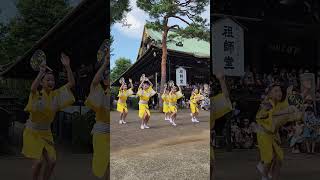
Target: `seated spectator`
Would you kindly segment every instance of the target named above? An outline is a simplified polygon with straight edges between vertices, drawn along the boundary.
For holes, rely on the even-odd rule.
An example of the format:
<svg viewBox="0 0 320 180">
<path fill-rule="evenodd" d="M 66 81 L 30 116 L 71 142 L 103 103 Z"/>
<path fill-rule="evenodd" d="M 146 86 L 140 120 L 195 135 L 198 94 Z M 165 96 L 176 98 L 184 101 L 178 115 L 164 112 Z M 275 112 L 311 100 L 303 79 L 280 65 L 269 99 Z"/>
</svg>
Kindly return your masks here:
<svg viewBox="0 0 320 180">
<path fill-rule="evenodd" d="M 249 119 L 244 119 L 243 123 L 244 123 L 243 127 L 241 129 L 241 147 L 246 149 L 251 148 L 252 148 L 254 144 L 253 139 L 254 141 L 253 130 L 250 125 Z"/>
<path fill-rule="evenodd" d="M 314 153 L 315 151 L 315 144 L 319 137 L 319 129 L 320 123 L 319 119 L 317 119 L 314 113 L 314 109 L 311 107 L 307 107 L 305 111 L 304 120 L 304 124 L 303 137 L 306 139 L 307 153 Z"/>
<path fill-rule="evenodd" d="M 234 146 L 236 148 L 240 148 L 241 146 L 241 130 L 236 122 L 232 122 L 231 129 L 231 142 Z"/>
<path fill-rule="evenodd" d="M 303 130 L 304 126 L 303 122 L 299 121 L 301 122 L 296 122 L 295 125 L 291 125 L 290 128 L 291 126 L 289 133 L 288 138 L 289 136 L 290 147 L 292 148 L 292 152 L 295 153 L 300 153 L 301 145 L 303 143 L 304 139 L 302 135 L 303 134 Z"/>
<path fill-rule="evenodd" d="M 313 108 L 314 106 L 313 98 L 309 95 L 307 95 L 304 100 L 304 109 L 307 109 L 309 107 L 313 109 L 315 108 Z"/>
</svg>

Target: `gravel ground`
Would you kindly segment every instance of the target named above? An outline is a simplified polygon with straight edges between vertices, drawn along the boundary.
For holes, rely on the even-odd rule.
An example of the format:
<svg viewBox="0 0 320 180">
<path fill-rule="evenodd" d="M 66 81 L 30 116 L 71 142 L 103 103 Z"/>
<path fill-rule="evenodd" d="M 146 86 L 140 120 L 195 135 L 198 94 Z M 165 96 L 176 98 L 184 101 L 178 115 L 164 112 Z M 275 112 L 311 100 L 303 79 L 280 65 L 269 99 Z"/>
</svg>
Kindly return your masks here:
<svg viewBox="0 0 320 180">
<path fill-rule="evenodd" d="M 111 113 L 112 118 L 111 143 L 111 179 L 118 180 L 124 179 L 125 180 L 170 180 L 174 179 L 195 180 L 209 179 L 209 129 L 209 112 L 201 112 L 199 119 L 202 122 L 196 125 L 191 123 L 188 111 L 179 112 L 177 127 L 173 127 L 163 120 L 163 115 L 159 113 L 153 113 L 150 122 L 151 128 L 146 130 L 140 130 L 136 110 L 129 113 L 127 125 L 118 125 L 118 115 L 115 111 Z M 258 161 L 258 154 L 257 150 L 234 150 L 231 152 L 225 152 L 222 148 L 216 151 L 216 180 L 238 180 L 239 178 L 247 180 L 255 180 L 260 179 L 255 167 Z M 91 154 L 74 154 L 64 148 L 57 146 L 58 155 L 57 164 L 52 180 L 68 180 L 72 179 L 81 180 L 98 180 L 92 175 L 91 168 Z M 285 160 L 282 167 L 280 180 L 300 180 L 304 179 L 313 180 L 320 180 L 320 154 L 311 155 L 303 154 L 293 154 L 287 150 L 285 152 Z M 27 180 L 31 179 L 31 162 L 21 156 L 0 156 L 0 180 L 19 180 L 23 179 Z"/>
<path fill-rule="evenodd" d="M 65 154 L 63 155 L 59 154 L 57 161 L 57 165 L 53 174 L 52 180 L 72 180 L 70 179 L 79 180 L 99 180 L 92 175 L 91 168 L 91 159 L 92 155 L 88 154 Z M 31 161 L 21 156 L 0 156 L 0 180 L 31 180 Z"/>
<path fill-rule="evenodd" d="M 178 113 L 177 127 L 170 126 L 168 122 L 164 121 L 162 113 L 152 113 L 150 121 L 150 129 L 142 130 L 139 129 L 139 120 L 137 116 L 137 111 L 131 111 L 128 116 L 126 125 L 118 125 L 118 112 L 111 112 L 111 179 L 118 180 L 152 180 L 156 179 L 163 180 L 176 179 L 205 180 L 209 179 L 210 166 L 209 159 L 209 134 L 209 113 L 204 111 L 199 115 L 200 124 L 192 124 L 188 110 L 184 110 Z"/>
<path fill-rule="evenodd" d="M 235 150 L 232 152 L 225 152 L 221 150 L 216 150 L 216 157 L 217 160 L 216 165 L 216 180 L 238 180 L 240 176 L 243 180 L 256 180 L 261 179 L 255 167 L 258 161 L 258 150 Z M 320 180 L 320 154 L 313 155 L 301 154 L 292 154 L 289 150 L 285 150 L 285 159 L 282 167 L 280 176 L 280 180 L 301 180 L 305 179 L 312 180 Z"/>
</svg>

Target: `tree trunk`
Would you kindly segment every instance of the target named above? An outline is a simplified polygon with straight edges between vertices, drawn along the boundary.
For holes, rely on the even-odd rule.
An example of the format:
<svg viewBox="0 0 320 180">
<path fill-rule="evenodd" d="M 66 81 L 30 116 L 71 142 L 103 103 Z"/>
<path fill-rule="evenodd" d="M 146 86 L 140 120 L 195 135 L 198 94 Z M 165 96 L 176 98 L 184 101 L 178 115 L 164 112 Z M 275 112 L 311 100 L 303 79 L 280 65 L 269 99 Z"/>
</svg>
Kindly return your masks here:
<svg viewBox="0 0 320 180">
<path fill-rule="evenodd" d="M 168 28 L 167 23 L 168 25 L 168 19 L 169 18 L 165 17 L 163 26 L 162 43 L 162 51 L 161 68 L 161 79 L 160 90 L 160 94 L 162 94 L 164 89 L 164 84 L 165 84 L 167 80 L 166 81 L 166 76 L 167 70 L 166 72 L 167 58 L 167 40 Z M 159 98 L 159 110 L 162 111 L 162 108 L 163 104 L 161 96 Z"/>
</svg>

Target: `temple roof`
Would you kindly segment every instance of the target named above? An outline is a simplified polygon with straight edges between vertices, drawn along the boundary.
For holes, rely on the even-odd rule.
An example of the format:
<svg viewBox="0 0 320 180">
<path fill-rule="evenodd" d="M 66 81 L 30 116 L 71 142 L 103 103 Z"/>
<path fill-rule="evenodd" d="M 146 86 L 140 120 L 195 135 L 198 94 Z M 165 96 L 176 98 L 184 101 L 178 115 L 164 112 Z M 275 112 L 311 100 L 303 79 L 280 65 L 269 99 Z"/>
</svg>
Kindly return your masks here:
<svg viewBox="0 0 320 180">
<path fill-rule="evenodd" d="M 138 79 L 143 71 L 146 75 L 150 75 L 150 72 L 154 72 L 159 71 L 160 67 L 160 61 L 162 53 L 161 45 L 162 33 L 154 30 L 149 29 L 145 27 L 143 33 L 138 57 L 134 64 L 129 68 L 116 80 L 112 82 L 112 86 L 118 86 L 120 85 L 118 81 L 121 77 L 125 77 L 129 76 L 134 79 Z M 187 60 L 189 64 L 200 64 L 204 63 L 205 64 L 209 62 L 210 56 L 210 43 L 206 41 L 195 38 L 189 38 L 175 37 L 167 43 L 168 52 L 168 56 L 180 57 L 184 64 Z M 150 41 L 150 46 L 144 49 L 144 44 L 148 44 Z M 175 32 L 170 31 L 168 35 L 174 34 Z M 201 63 L 201 62 L 195 63 L 198 61 L 206 61 Z"/>
<path fill-rule="evenodd" d="M 47 65 L 58 72 L 62 71 L 62 66 L 60 60 L 60 52 L 65 51 L 70 57 L 71 61 L 71 65 L 74 70 L 82 65 L 95 64 L 97 57 L 97 52 L 103 40 L 109 37 L 108 29 L 109 27 L 107 14 L 108 5 L 105 0 L 83 0 L 79 5 L 74 8 L 60 21 L 55 25 L 26 52 L 20 55 L 8 65 L 4 68 L 0 68 L 0 77 L 9 78 L 7 77 L 16 78 L 22 78 L 27 79 L 34 78 L 37 72 L 34 71 L 30 66 L 30 58 L 37 49 L 40 49 L 44 51 L 47 57 Z"/>
<path fill-rule="evenodd" d="M 210 42 L 198 39 L 199 38 L 183 38 L 178 36 L 167 42 L 167 46 L 168 50 L 184 53 L 195 56 L 195 57 L 204 58 L 210 58 Z M 145 27 L 144 29 L 142 41 L 147 38 L 150 38 L 156 44 L 152 44 L 154 45 L 160 48 L 161 48 L 162 32 L 156 31 Z M 177 34 L 173 31 L 169 31 L 168 36 L 168 37 Z"/>
</svg>

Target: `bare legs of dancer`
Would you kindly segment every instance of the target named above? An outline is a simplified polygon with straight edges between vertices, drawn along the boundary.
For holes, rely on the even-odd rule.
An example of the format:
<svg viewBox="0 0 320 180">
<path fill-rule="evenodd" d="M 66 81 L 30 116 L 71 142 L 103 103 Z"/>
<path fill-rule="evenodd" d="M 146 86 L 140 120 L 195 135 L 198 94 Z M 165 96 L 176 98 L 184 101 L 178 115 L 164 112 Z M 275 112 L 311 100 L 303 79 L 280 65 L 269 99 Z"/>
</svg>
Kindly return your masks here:
<svg viewBox="0 0 320 180">
<path fill-rule="evenodd" d="M 280 175 L 281 164 L 281 160 L 280 160 L 275 156 L 274 156 L 271 163 L 269 164 L 263 164 L 263 171 L 261 172 L 263 177 L 261 178 L 264 180 L 265 178 L 265 180 L 269 179 L 274 180 L 278 180 Z"/>
<path fill-rule="evenodd" d="M 171 115 L 171 118 L 172 122 L 171 122 L 173 126 L 176 126 L 175 119 L 176 121 L 177 112 L 173 112 Z"/>
<path fill-rule="evenodd" d="M 126 121 L 125 120 L 127 116 L 128 112 L 126 112 L 123 108 L 123 111 L 120 115 L 120 119 L 119 124 L 126 124 Z"/>
<path fill-rule="evenodd" d="M 197 112 L 193 113 L 191 113 L 192 121 L 193 122 L 199 122 L 196 117 L 197 117 L 199 113 Z"/>
<path fill-rule="evenodd" d="M 141 129 L 145 129 L 146 127 L 146 129 L 151 128 L 147 126 L 148 120 L 149 122 L 150 116 L 149 117 L 148 113 L 145 112 L 144 117 L 140 120 L 142 120 L 141 123 Z"/>
<path fill-rule="evenodd" d="M 32 172 L 33 180 L 49 180 L 55 167 L 56 161 L 50 158 L 46 150 L 44 148 L 42 158 L 41 160 L 35 160 L 32 167 Z M 41 177 L 41 170 L 43 167 L 43 171 L 42 178 Z"/>
</svg>

